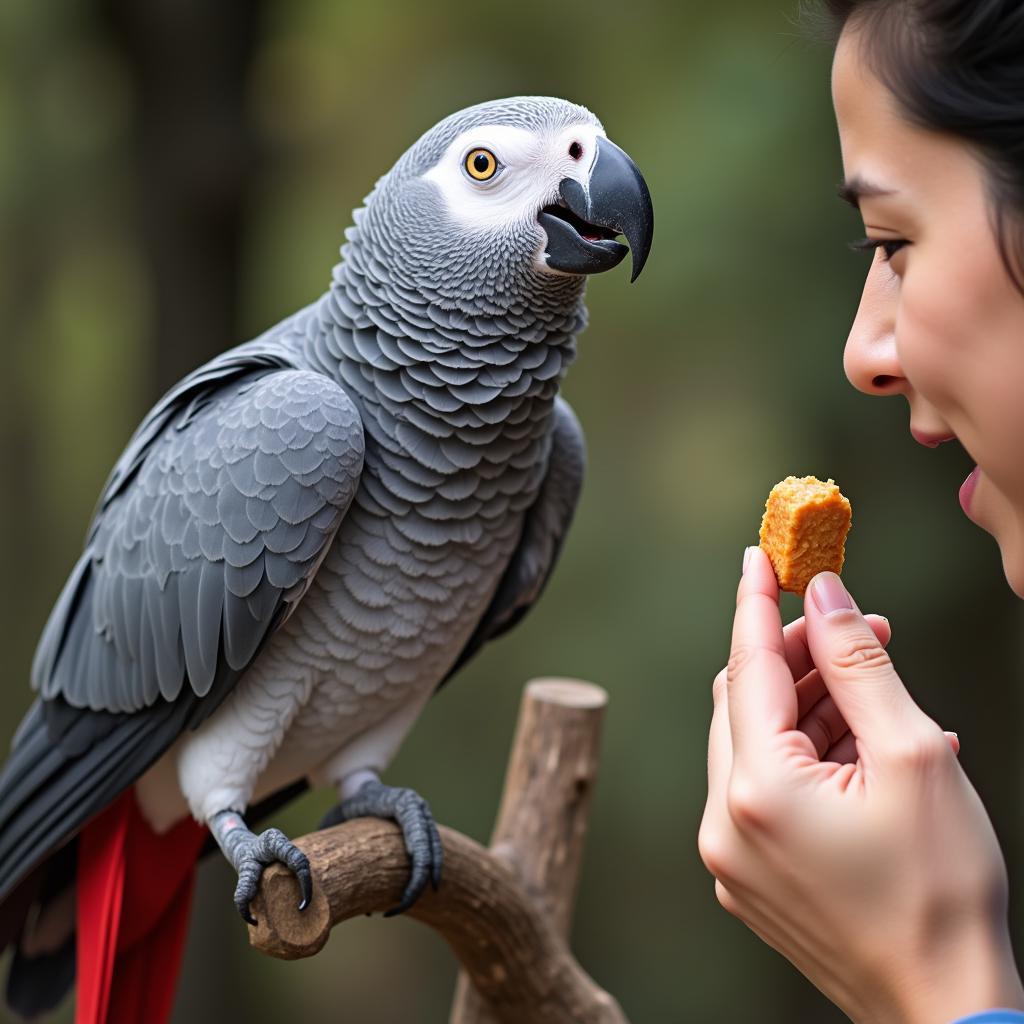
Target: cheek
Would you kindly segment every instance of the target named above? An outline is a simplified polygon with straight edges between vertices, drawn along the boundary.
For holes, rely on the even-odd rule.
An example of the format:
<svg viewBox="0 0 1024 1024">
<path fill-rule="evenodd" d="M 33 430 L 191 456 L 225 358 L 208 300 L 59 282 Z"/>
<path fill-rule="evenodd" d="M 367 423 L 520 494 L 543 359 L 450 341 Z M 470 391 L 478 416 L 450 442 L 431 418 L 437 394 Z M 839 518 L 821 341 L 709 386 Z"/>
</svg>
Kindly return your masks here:
<svg viewBox="0 0 1024 1024">
<path fill-rule="evenodd" d="M 980 267 L 975 274 L 959 262 L 956 273 L 938 269 L 930 275 L 917 271 L 904 282 L 896 328 L 896 342 L 901 366 L 912 389 L 937 410 L 999 490 L 1024 512 L 1024 459 L 1020 455 L 1024 441 L 1024 300 L 1005 276 L 1001 265 Z"/>
<path fill-rule="evenodd" d="M 957 383 L 961 376 L 970 351 L 966 336 L 969 332 L 970 312 L 959 297 L 962 293 L 949 282 L 944 285 L 932 275 L 916 272 L 902 284 L 895 326 L 896 347 L 900 366 L 913 390 L 942 412 L 949 412 L 948 407 L 957 402 Z"/>
<path fill-rule="evenodd" d="M 902 369 L 913 389 L 942 412 L 949 413 L 961 408 L 978 417 L 986 403 L 993 403 L 1000 417 L 1008 406 L 1019 405 L 1024 381 L 1024 299 L 1009 279 L 995 250 L 978 254 L 975 246 L 951 259 L 950 252 L 932 247 L 909 265 L 899 293 L 896 321 L 896 345 Z"/>
</svg>

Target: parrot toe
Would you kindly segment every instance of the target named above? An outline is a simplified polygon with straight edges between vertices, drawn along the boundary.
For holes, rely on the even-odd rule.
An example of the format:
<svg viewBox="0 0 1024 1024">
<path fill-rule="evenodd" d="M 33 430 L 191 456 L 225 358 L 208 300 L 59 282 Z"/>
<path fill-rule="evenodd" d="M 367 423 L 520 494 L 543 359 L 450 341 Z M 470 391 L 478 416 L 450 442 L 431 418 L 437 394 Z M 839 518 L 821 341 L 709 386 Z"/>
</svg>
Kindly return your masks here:
<svg viewBox="0 0 1024 1024">
<path fill-rule="evenodd" d="M 301 893 L 300 910 L 304 910 L 312 899 L 312 879 L 308 858 L 279 829 L 271 828 L 245 842 L 238 851 L 237 858 L 238 882 L 234 896 L 235 905 L 242 918 L 251 926 L 257 923 L 250 910 L 250 905 L 258 890 L 260 879 L 266 866 L 275 862 L 283 863 L 295 876 Z"/>
<path fill-rule="evenodd" d="M 413 906 L 429 882 L 436 891 L 440 883 L 443 860 L 443 851 L 440 836 L 427 802 L 412 789 L 388 786 L 378 781 L 368 781 L 351 797 L 330 810 L 321 821 L 321 827 L 326 827 L 359 817 L 375 817 L 395 821 L 402 830 L 405 846 L 411 860 L 410 876 L 399 904 L 383 916 L 393 916 L 404 912 Z"/>
</svg>

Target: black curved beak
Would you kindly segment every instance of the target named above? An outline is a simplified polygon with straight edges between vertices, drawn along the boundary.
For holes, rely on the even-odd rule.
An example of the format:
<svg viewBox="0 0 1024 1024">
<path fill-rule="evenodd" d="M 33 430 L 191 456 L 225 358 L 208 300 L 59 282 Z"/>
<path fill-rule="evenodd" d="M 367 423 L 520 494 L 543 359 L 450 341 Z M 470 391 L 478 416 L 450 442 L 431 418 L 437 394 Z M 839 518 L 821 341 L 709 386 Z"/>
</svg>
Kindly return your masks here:
<svg viewBox="0 0 1024 1024">
<path fill-rule="evenodd" d="M 646 183 L 638 168 L 624 151 L 602 136 L 597 143 L 597 152 L 591 172 L 588 190 L 573 178 L 563 179 L 559 188 L 561 203 L 543 208 L 537 219 L 549 237 L 545 255 L 548 266 L 565 273 L 588 274 L 606 271 L 618 265 L 628 251 L 632 251 L 632 281 L 636 280 L 644 266 L 652 244 L 654 221 L 652 201 Z M 628 247 L 614 239 L 618 234 L 625 237 Z"/>
</svg>

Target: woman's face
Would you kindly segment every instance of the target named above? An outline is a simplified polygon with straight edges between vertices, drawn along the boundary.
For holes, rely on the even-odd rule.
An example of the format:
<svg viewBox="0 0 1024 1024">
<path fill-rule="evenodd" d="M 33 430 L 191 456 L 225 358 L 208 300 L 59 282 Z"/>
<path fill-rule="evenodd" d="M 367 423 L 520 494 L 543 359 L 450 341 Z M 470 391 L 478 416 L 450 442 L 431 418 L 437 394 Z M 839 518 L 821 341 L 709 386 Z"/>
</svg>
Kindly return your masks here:
<svg viewBox="0 0 1024 1024">
<path fill-rule="evenodd" d="M 868 237 L 878 242 L 845 351 L 845 371 L 856 388 L 873 395 L 904 395 L 909 402 L 911 433 L 926 446 L 956 438 L 978 465 L 961 489 L 961 502 L 970 518 L 994 535 L 1000 547 L 1007 579 L 1017 594 L 1024 597 L 1024 299 L 1001 260 L 984 169 L 974 152 L 963 141 L 916 127 L 902 115 L 892 94 L 873 74 L 863 56 L 855 25 L 842 33 L 833 64 L 833 89 L 848 195 L 859 207 Z"/>
</svg>

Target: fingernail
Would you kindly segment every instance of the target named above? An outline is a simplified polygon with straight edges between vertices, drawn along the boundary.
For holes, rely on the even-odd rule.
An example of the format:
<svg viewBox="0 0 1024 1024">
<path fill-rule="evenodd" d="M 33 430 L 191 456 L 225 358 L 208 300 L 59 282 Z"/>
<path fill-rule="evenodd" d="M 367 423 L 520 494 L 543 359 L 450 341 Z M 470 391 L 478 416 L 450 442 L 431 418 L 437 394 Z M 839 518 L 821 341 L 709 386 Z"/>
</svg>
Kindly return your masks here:
<svg viewBox="0 0 1024 1024">
<path fill-rule="evenodd" d="M 821 614 L 827 615 L 840 610 L 848 610 L 854 607 L 853 601 L 843 585 L 839 577 L 834 573 L 824 572 L 815 577 L 812 581 L 810 587 L 812 600 Z"/>
<path fill-rule="evenodd" d="M 745 574 L 749 564 L 754 548 L 749 546 L 745 550 L 743 560 L 742 569 L 742 573 Z"/>
</svg>

